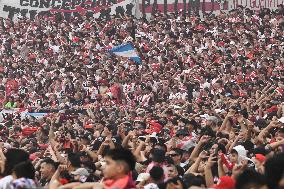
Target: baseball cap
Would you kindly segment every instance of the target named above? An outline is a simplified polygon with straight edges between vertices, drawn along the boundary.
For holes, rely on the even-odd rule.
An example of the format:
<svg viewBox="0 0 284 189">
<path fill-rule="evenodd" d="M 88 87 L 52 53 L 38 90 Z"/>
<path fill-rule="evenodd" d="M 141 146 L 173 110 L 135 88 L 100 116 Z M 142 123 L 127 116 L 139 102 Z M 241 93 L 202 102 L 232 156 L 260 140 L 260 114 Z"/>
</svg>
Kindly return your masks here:
<svg viewBox="0 0 284 189">
<path fill-rule="evenodd" d="M 74 171 L 70 173 L 73 175 L 77 175 L 84 176 L 88 177 L 90 175 L 88 171 L 86 170 L 88 169 L 83 168 L 79 168 Z"/>
<path fill-rule="evenodd" d="M 87 124 L 83 127 L 86 129 L 92 129 L 93 128 L 93 124 Z"/>
<path fill-rule="evenodd" d="M 271 107 L 266 110 L 266 111 L 270 113 L 273 112 L 277 112 L 278 109 L 277 106 L 276 107 L 275 105 Z"/>
<path fill-rule="evenodd" d="M 151 127 L 150 129 L 146 129 L 145 131 L 147 134 L 151 134 L 155 132 L 155 133 L 159 133 L 160 132 L 160 128 L 155 126 Z"/>
<path fill-rule="evenodd" d="M 156 122 L 152 121 L 150 123 L 150 128 L 145 130 L 146 133 L 151 134 L 155 132 L 156 133 L 160 133 L 160 132 L 162 129 L 162 125 Z"/>
<path fill-rule="evenodd" d="M 234 189 L 235 185 L 235 180 L 229 176 L 224 176 L 220 177 L 220 178 L 217 185 L 214 187 L 212 188 L 217 189 Z"/>
<path fill-rule="evenodd" d="M 34 161 L 37 157 L 38 156 L 34 153 L 32 154 L 30 154 L 29 159 L 32 161 Z"/>
<path fill-rule="evenodd" d="M 39 148 L 43 150 L 48 148 L 48 145 L 46 144 L 38 144 Z"/>
<path fill-rule="evenodd" d="M 260 154 L 255 154 L 255 157 L 258 161 L 263 162 L 267 159 L 266 158 L 264 155 Z"/>
<path fill-rule="evenodd" d="M 141 182 L 148 179 L 150 176 L 150 174 L 148 173 L 140 173 L 137 178 L 136 180 L 137 182 Z"/>
</svg>

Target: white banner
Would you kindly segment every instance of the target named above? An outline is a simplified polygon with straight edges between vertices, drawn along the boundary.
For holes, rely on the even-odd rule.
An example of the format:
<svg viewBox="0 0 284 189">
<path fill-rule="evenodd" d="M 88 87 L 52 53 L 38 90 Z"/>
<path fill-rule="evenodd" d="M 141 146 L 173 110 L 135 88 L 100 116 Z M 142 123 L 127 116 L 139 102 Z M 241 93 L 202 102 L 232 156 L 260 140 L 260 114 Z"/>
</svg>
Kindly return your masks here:
<svg viewBox="0 0 284 189">
<path fill-rule="evenodd" d="M 28 109 L 12 108 L 14 109 L 4 109 L 1 111 L 0 112 L 0 124 L 4 119 L 11 118 L 11 119 L 15 116 L 19 115 L 21 119 L 23 119 L 27 117 L 28 116 L 35 117 L 37 119 L 41 118 L 49 114 L 47 113 L 35 113 L 31 112 L 33 113 L 28 112 Z"/>
<path fill-rule="evenodd" d="M 135 11 L 135 0 L 0 0 L 0 17 L 9 18 L 15 20 L 20 17 L 23 16 L 33 19 L 36 17 L 45 17 L 51 19 L 70 19 L 76 17 L 80 17 L 87 14 L 96 18 L 102 18 L 117 14 L 124 13 L 131 15 L 134 15 Z"/>
</svg>

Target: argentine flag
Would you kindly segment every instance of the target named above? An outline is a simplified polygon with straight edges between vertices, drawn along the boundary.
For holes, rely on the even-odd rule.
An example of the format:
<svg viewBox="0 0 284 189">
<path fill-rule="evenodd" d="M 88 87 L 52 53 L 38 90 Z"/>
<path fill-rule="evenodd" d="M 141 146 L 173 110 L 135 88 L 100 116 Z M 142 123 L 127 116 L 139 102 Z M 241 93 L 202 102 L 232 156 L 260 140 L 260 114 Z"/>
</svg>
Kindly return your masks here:
<svg viewBox="0 0 284 189">
<path fill-rule="evenodd" d="M 132 44 L 128 43 L 127 44 L 123 44 L 118 46 L 114 46 L 113 48 L 109 50 L 109 52 L 115 54 L 115 55 L 129 58 L 129 59 L 134 61 L 139 64 L 143 63 L 141 61 L 141 60 Z"/>
</svg>

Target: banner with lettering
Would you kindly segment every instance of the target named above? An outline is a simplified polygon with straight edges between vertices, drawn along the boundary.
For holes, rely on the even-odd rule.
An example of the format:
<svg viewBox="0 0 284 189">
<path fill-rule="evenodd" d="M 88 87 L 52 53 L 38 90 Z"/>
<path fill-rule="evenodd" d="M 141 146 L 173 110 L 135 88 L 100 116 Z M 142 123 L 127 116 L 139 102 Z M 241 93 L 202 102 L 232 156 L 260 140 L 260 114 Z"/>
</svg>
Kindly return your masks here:
<svg viewBox="0 0 284 189">
<path fill-rule="evenodd" d="M 241 5 L 246 8 L 253 10 L 259 10 L 262 8 L 277 9 L 278 5 L 284 4 L 284 0 L 139 0 L 139 8 L 141 16 L 153 15 L 157 12 L 167 13 L 177 13 L 181 12 L 185 13 L 189 13 L 193 12 L 197 13 L 213 13 L 220 10 L 227 11 L 234 9 Z"/>
<path fill-rule="evenodd" d="M 0 0 L 0 17 L 9 18 L 15 20 L 23 16 L 33 19 L 36 17 L 43 17 L 53 19 L 68 19 L 76 17 L 81 17 L 87 15 L 92 16 L 95 18 L 104 18 L 109 16 L 114 15 L 125 13 L 130 15 L 134 15 L 135 11 L 135 0 Z"/>
<path fill-rule="evenodd" d="M 155 14 L 158 11 L 166 14 L 182 12 L 186 13 L 193 12 L 214 12 L 220 10 L 231 10 L 236 8 L 241 5 L 241 6 L 255 10 L 259 10 L 262 8 L 276 9 L 279 5 L 284 4 L 284 0 L 0 0 L 0 17 L 9 18 L 15 20 L 23 16 L 33 19 L 36 17 L 40 17 L 52 19 L 64 19 L 68 20 L 75 17 L 92 16 L 95 18 L 105 18 L 114 15 L 125 13 L 129 15 L 134 15 L 138 17 Z"/>
<path fill-rule="evenodd" d="M 177 13 L 182 12 L 186 13 L 193 12 L 200 12 L 198 11 L 207 12 L 213 12 L 221 9 L 224 10 L 228 10 L 228 3 L 224 1 L 216 0 L 140 0 L 140 4 L 139 7 L 142 15 L 154 14 L 157 12 L 161 12 L 166 14 L 171 13 Z"/>
<path fill-rule="evenodd" d="M 283 5 L 284 4 L 284 0 L 233 0 L 229 1 L 229 7 L 230 11 L 232 9 L 238 8 L 236 7 L 241 6 L 248 8 L 252 10 L 259 10 L 263 8 L 276 9 L 277 9 L 279 5 Z"/>
</svg>

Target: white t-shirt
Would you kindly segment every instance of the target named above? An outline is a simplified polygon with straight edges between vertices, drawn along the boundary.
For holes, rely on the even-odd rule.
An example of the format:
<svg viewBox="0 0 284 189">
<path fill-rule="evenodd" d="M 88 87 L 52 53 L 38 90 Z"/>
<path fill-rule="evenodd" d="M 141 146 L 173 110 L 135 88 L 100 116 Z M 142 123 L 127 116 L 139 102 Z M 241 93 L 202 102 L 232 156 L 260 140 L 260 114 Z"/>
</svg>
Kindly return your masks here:
<svg viewBox="0 0 284 189">
<path fill-rule="evenodd" d="M 146 185 L 145 184 L 144 189 L 159 189 L 158 185 L 154 183 L 150 183 Z"/>
<path fill-rule="evenodd" d="M 13 177 L 10 175 L 5 177 L 1 179 L 0 180 L 0 189 L 9 189 L 13 181 Z"/>
</svg>

